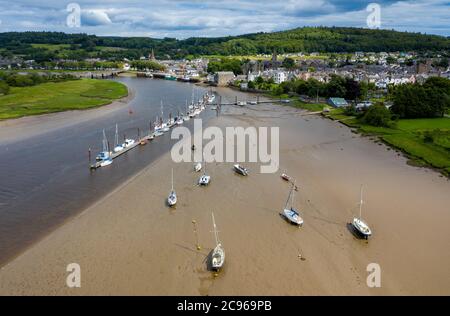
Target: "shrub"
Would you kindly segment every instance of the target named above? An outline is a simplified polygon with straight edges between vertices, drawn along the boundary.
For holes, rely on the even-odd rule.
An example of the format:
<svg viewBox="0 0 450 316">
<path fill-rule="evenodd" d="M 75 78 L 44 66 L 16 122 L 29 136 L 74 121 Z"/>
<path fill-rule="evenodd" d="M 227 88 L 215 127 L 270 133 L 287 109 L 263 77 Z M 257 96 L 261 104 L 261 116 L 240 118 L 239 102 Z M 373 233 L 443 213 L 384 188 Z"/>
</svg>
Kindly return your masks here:
<svg viewBox="0 0 450 316">
<path fill-rule="evenodd" d="M 5 82 L 4 81 L 0 81 L 0 95 L 5 95 L 9 94 L 10 89 L 9 85 Z"/>
<path fill-rule="evenodd" d="M 391 121 L 391 114 L 390 112 L 385 106 L 381 105 L 375 105 L 370 107 L 362 118 L 362 121 L 367 124 L 378 127 L 387 127 L 390 125 Z"/>
</svg>

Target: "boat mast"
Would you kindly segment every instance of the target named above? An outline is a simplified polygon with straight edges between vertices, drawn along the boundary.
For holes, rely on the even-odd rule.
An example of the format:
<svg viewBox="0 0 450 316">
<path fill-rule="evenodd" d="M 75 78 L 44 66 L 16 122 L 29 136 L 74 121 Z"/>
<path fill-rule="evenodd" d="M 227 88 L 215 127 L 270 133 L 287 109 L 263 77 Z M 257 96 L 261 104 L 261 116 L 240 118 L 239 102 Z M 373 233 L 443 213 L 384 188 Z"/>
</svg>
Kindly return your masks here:
<svg viewBox="0 0 450 316">
<path fill-rule="evenodd" d="M 109 152 L 108 143 L 106 136 L 105 130 L 103 128 L 103 152 Z"/>
<path fill-rule="evenodd" d="M 359 218 L 361 221 L 362 217 L 362 213 L 363 197 L 363 185 L 361 185 L 360 194 L 360 214 Z"/>
<path fill-rule="evenodd" d="M 173 167 L 172 170 L 172 193 L 174 191 L 173 178 Z"/>
<path fill-rule="evenodd" d="M 292 189 L 292 187 L 289 193 L 288 198 L 285 205 L 285 209 L 287 209 L 288 206 L 291 199 L 292 191 L 293 193 Z"/>
<path fill-rule="evenodd" d="M 118 127 L 118 124 L 116 124 L 115 140 L 115 147 L 117 147 L 119 143 Z"/>
<path fill-rule="evenodd" d="M 218 238 L 218 233 L 215 221 L 214 215 L 212 212 L 213 225 L 214 231 L 213 231 L 215 235 L 216 245 L 219 245 L 220 243 L 219 236 Z"/>
<path fill-rule="evenodd" d="M 296 181 L 294 181 L 292 188 L 292 195 L 291 208 L 294 208 L 294 201 L 295 189 L 295 185 Z"/>
<path fill-rule="evenodd" d="M 161 119 L 164 120 L 163 107 L 163 102 L 161 99 Z"/>
</svg>

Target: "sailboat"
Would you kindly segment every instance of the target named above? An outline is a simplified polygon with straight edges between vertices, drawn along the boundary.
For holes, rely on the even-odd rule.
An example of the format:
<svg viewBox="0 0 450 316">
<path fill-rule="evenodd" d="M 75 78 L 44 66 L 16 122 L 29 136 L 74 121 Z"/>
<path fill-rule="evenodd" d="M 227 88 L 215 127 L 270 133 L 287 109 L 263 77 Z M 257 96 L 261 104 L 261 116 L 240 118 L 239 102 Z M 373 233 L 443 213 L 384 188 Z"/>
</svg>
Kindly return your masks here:
<svg viewBox="0 0 450 316">
<path fill-rule="evenodd" d="M 177 203 L 177 197 L 176 193 L 174 189 L 173 180 L 173 167 L 172 170 L 172 188 L 167 200 L 170 207 L 174 207 Z"/>
<path fill-rule="evenodd" d="M 190 113 L 188 105 L 188 101 L 186 99 L 186 114 L 183 119 L 185 120 L 183 121 L 189 121 L 190 119 Z"/>
<path fill-rule="evenodd" d="M 107 141 L 105 130 L 103 130 L 102 150 L 96 157 L 97 162 L 98 161 L 102 161 L 110 158 L 110 154 L 108 140 Z"/>
<path fill-rule="evenodd" d="M 118 126 L 116 123 L 115 139 L 114 148 L 114 152 L 116 153 L 122 151 L 124 149 L 122 145 L 119 144 L 119 137 L 118 130 Z"/>
<path fill-rule="evenodd" d="M 359 205 L 360 209 L 359 218 L 354 218 L 352 222 L 352 226 L 366 239 L 367 239 L 372 235 L 372 231 L 371 230 L 366 222 L 362 220 L 362 215 L 363 195 L 363 186 L 361 186 L 360 195 L 360 201 Z"/>
<path fill-rule="evenodd" d="M 284 209 L 283 214 L 288 221 L 293 224 L 300 226 L 302 226 L 304 222 L 299 213 L 294 207 L 294 194 L 295 183 L 293 183 L 293 185 L 290 191 L 289 196 Z M 291 203 L 290 205 L 289 207 L 289 203 Z"/>
<path fill-rule="evenodd" d="M 223 247 L 219 239 L 218 234 L 218 233 L 215 221 L 214 215 L 212 212 L 213 227 L 215 236 L 216 246 L 213 251 L 211 257 L 211 266 L 213 270 L 217 271 L 223 267 L 225 260 L 225 252 Z"/>
<path fill-rule="evenodd" d="M 234 168 L 235 172 L 239 174 L 244 176 L 248 176 L 249 174 L 249 170 L 241 165 L 237 164 L 233 166 L 235 167 Z"/>
<path fill-rule="evenodd" d="M 199 185 L 206 186 L 210 184 L 211 178 L 206 172 L 206 161 L 204 164 L 204 172 L 202 176 L 200 177 L 199 181 Z"/>
</svg>

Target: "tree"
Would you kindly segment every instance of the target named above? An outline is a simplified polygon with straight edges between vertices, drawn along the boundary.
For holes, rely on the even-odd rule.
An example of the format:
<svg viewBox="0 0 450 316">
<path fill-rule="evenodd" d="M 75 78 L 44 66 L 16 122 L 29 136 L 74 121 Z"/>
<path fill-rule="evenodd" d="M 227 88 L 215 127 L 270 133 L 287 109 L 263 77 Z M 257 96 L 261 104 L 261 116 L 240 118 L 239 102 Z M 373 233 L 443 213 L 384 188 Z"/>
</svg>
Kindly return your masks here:
<svg viewBox="0 0 450 316">
<path fill-rule="evenodd" d="M 256 84 L 260 85 L 260 84 L 264 83 L 264 78 L 263 78 L 260 76 L 258 76 L 255 81 L 256 83 Z"/>
<path fill-rule="evenodd" d="M 285 58 L 282 63 L 282 67 L 283 67 L 290 70 L 290 69 L 294 69 L 296 65 L 296 63 L 294 59 L 290 58 Z"/>
<path fill-rule="evenodd" d="M 0 95 L 5 95 L 9 94 L 10 88 L 8 84 L 2 80 L 0 82 Z"/>
<path fill-rule="evenodd" d="M 346 79 L 336 75 L 332 75 L 330 81 L 327 85 L 327 96 L 330 97 L 338 97 L 345 98 L 346 94 L 347 94 L 346 85 Z"/>
<path fill-rule="evenodd" d="M 396 87 L 392 94 L 392 98 L 394 102 L 392 109 L 393 113 L 397 114 L 400 118 L 423 118 L 442 117 L 445 113 L 446 109 L 450 108 L 450 93 L 447 88 L 447 83 L 445 78 L 431 78 L 423 85 L 417 84 L 407 84 Z"/>
<path fill-rule="evenodd" d="M 387 127 L 390 125 L 391 119 L 392 116 L 390 112 L 384 105 L 380 104 L 379 105 L 375 105 L 370 107 L 365 114 L 362 119 L 363 122 L 370 125 L 380 127 Z"/>
<path fill-rule="evenodd" d="M 346 92 L 345 97 L 347 100 L 355 100 L 361 97 L 361 86 L 358 82 L 351 78 L 346 78 L 345 83 L 345 88 Z"/>
</svg>

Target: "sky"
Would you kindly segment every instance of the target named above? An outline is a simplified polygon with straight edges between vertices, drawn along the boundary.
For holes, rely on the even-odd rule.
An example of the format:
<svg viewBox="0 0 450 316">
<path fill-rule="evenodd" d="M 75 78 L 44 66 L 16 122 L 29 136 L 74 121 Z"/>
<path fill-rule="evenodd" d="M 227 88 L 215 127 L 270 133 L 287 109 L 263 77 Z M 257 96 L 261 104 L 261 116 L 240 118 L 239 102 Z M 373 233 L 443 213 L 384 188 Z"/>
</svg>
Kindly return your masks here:
<svg viewBox="0 0 450 316">
<path fill-rule="evenodd" d="M 339 0 L 126 0 L 80 0 L 76 1 L 52 0 L 20 0 L 8 1 L 0 0 L 0 32 L 19 31 L 59 31 L 69 33 L 83 33 L 112 36 L 141 36 L 158 38 L 169 37 L 181 39 L 192 37 L 213 37 L 285 30 L 305 26 L 330 26 L 375 27 L 374 21 L 379 21 L 379 28 L 450 36 L 450 0 L 419 0 L 403 1 L 391 0 L 369 1 L 357 0 L 353 1 Z M 367 11 L 369 3 L 376 3 L 380 9 L 379 14 L 380 19 L 367 23 L 368 16 L 376 16 L 377 11 Z M 67 6 L 74 2 L 80 9 L 80 25 L 73 22 L 77 11 L 69 12 Z"/>
</svg>

